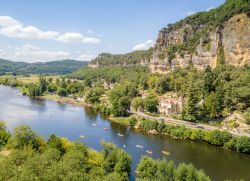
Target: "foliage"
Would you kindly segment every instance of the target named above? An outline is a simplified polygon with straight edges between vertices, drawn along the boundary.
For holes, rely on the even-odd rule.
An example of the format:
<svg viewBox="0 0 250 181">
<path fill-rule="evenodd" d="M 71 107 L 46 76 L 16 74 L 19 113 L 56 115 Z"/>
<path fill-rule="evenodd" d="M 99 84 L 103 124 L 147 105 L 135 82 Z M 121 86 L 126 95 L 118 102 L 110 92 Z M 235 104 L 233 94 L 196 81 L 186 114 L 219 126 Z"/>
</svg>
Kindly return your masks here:
<svg viewBox="0 0 250 181">
<path fill-rule="evenodd" d="M 196 121 L 198 117 L 198 109 L 199 109 L 197 105 L 198 103 L 197 92 L 195 88 L 194 89 L 193 84 L 190 84 L 189 87 L 187 95 L 187 99 L 188 99 L 186 104 L 182 113 L 182 116 L 184 120 L 192 121 Z"/>
<path fill-rule="evenodd" d="M 152 54 L 152 49 L 147 50 L 135 51 L 127 54 L 121 55 L 123 54 L 115 54 L 103 53 L 98 56 L 98 57 L 91 61 L 91 63 L 96 64 L 98 63 L 101 66 L 123 65 L 135 65 L 140 63 L 142 59 L 143 60 L 148 60 L 151 58 Z"/>
<path fill-rule="evenodd" d="M 15 129 L 14 137 L 10 139 L 14 141 L 10 144 L 20 145 L 12 149 L 10 155 L 0 160 L 0 180 L 108 180 L 110 179 L 126 181 L 128 180 L 128 176 L 131 170 L 130 166 L 131 164 L 131 156 L 124 151 L 109 143 L 104 143 L 104 149 L 100 152 L 89 149 L 82 143 L 76 142 L 71 142 L 62 138 L 52 135 L 46 143 L 43 139 L 44 145 L 43 149 L 38 150 L 33 147 L 28 147 L 23 145 L 31 145 L 37 135 L 29 127 L 23 126 Z M 22 136 L 18 140 L 17 136 Z"/>
<path fill-rule="evenodd" d="M 140 108 L 144 109 L 144 101 L 141 97 L 137 97 L 133 99 L 131 103 L 132 109 L 133 107 L 135 111 L 136 109 L 136 111 Z"/>
<path fill-rule="evenodd" d="M 93 88 L 92 88 L 87 91 L 86 90 L 85 97 L 86 101 L 87 101 L 94 104 L 94 103 L 99 102 L 99 99 L 102 94 L 104 94 L 104 92 L 103 88 L 97 87 Z"/>
<path fill-rule="evenodd" d="M 142 118 L 139 122 L 140 122 L 140 128 L 143 130 L 147 132 L 147 131 L 155 129 L 156 130 L 160 133 L 169 135 L 174 138 L 179 139 L 187 139 L 195 141 L 203 141 L 208 143 L 212 145 L 220 146 L 240 152 L 250 154 L 250 139 L 249 137 L 241 136 L 235 137 L 237 136 L 232 136 L 232 134 L 228 132 L 224 131 L 215 130 L 213 131 L 196 130 L 184 127 L 185 126 L 175 126 L 163 123 Z"/>
<path fill-rule="evenodd" d="M 66 89 L 62 88 L 58 88 L 57 92 L 59 96 L 64 97 L 68 96 L 66 95 L 68 94 Z"/>
<path fill-rule="evenodd" d="M 0 151 L 1 149 L 1 148 L 5 146 L 7 143 L 10 137 L 10 134 L 7 130 L 5 123 L 2 121 L 0 121 Z"/>
<path fill-rule="evenodd" d="M 128 110 L 129 112 L 130 105 L 130 101 L 129 97 L 125 96 L 124 96 L 122 97 L 121 97 L 118 99 L 113 100 L 112 102 L 112 106 L 111 111 L 113 114 L 113 115 L 117 117 L 120 116 L 124 117 L 129 115 Z"/>
<path fill-rule="evenodd" d="M 19 126 L 14 129 L 14 133 L 13 137 L 11 137 L 10 143 L 13 148 L 17 149 L 21 149 L 27 147 L 29 147 L 36 150 L 41 150 L 44 144 L 44 143 L 43 139 L 34 132 L 29 126 L 22 125 L 20 126 Z"/>
<path fill-rule="evenodd" d="M 176 167 L 172 161 L 160 160 L 153 160 L 152 158 L 145 156 L 143 156 L 140 161 L 138 165 L 136 170 L 138 174 L 137 175 L 137 179 L 135 179 L 139 181 L 148 180 L 156 181 L 159 180 L 176 181 L 189 180 L 189 181 L 196 180 L 200 180 L 207 181 L 211 180 L 208 176 L 207 177 L 203 171 L 204 170 L 198 170 L 191 164 L 186 164 L 182 163 L 177 166 Z"/>
<path fill-rule="evenodd" d="M 22 75 L 31 74 L 66 74 L 71 73 L 76 70 L 86 65 L 87 61 L 64 60 L 58 61 L 53 61 L 42 63 L 32 63 L 18 62 L 14 62 L 6 60 L 0 59 L 0 75 L 5 73 L 12 72 L 16 74 L 24 74 Z"/>
<path fill-rule="evenodd" d="M 158 100 L 155 96 L 151 95 L 152 96 L 148 96 L 145 100 L 145 105 L 144 103 L 145 110 L 146 110 L 151 113 L 157 113 L 158 107 L 157 109 L 158 104 Z"/>
</svg>

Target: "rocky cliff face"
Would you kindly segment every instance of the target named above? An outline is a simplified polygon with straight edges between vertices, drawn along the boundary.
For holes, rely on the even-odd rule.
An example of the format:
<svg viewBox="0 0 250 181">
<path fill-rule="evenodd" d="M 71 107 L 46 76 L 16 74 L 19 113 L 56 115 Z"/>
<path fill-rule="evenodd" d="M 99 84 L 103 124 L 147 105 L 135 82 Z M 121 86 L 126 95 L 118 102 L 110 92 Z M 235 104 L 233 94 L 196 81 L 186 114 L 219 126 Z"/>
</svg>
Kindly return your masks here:
<svg viewBox="0 0 250 181">
<path fill-rule="evenodd" d="M 250 65 L 250 17 L 246 14 L 241 14 L 235 15 L 218 27 L 215 28 L 204 33 L 204 35 L 200 37 L 199 43 L 196 46 L 195 52 L 183 50 L 177 51 L 176 50 L 174 58 L 171 59 L 169 55 L 165 50 L 172 46 L 178 45 L 182 45 L 186 43 L 191 40 L 192 36 L 203 28 L 202 26 L 198 27 L 193 27 L 188 24 L 183 24 L 177 28 L 167 27 L 169 28 L 164 28 L 160 31 L 154 47 L 153 56 L 148 65 L 150 69 L 154 72 L 166 73 L 178 67 L 182 68 L 192 64 L 197 68 L 202 69 L 209 65 L 214 68 L 217 64 L 219 49 L 222 48 L 225 59 L 225 63 L 231 65 L 237 66 Z"/>
</svg>

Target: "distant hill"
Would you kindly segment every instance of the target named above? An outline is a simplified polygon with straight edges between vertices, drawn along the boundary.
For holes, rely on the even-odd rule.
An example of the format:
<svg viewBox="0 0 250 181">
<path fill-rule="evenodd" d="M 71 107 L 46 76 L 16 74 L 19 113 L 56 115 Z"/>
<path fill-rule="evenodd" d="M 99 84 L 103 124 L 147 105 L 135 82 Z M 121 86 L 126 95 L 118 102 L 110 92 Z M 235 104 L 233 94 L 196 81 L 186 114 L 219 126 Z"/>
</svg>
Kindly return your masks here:
<svg viewBox="0 0 250 181">
<path fill-rule="evenodd" d="M 10 73 L 23 74 L 64 74 L 71 73 L 80 68 L 84 66 L 88 63 L 87 61 L 83 61 L 67 60 L 55 61 L 34 63 L 16 62 L 10 61 L 8 60 L 0 59 L 0 74 Z"/>
<path fill-rule="evenodd" d="M 92 65 L 93 66 L 120 66 L 133 65 L 137 65 L 141 63 L 141 61 L 149 61 L 152 55 L 152 49 L 148 49 L 150 50 L 145 50 L 135 51 L 130 53 L 124 54 L 117 54 L 103 53 L 99 55 L 99 56 L 92 60 L 90 66 Z"/>
</svg>

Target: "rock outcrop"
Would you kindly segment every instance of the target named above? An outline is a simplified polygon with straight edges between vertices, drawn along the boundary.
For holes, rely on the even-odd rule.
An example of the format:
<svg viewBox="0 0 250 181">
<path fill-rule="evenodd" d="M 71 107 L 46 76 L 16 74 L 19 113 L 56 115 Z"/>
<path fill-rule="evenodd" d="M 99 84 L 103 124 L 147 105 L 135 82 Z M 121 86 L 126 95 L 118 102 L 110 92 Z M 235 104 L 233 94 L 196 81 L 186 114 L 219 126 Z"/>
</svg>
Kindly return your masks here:
<svg viewBox="0 0 250 181">
<path fill-rule="evenodd" d="M 168 28 L 164 28 L 160 31 L 154 47 L 153 55 L 148 65 L 152 72 L 166 73 L 178 67 L 183 68 L 188 66 L 191 64 L 198 69 L 203 69 L 209 65 L 213 68 L 219 63 L 217 62 L 219 50 L 222 47 L 225 59 L 225 63 L 230 65 L 237 66 L 250 65 L 250 18 L 247 14 L 243 13 L 235 15 L 218 27 L 213 30 L 204 33 L 204 36 L 201 37 L 199 43 L 196 47 L 196 49 L 194 52 L 186 51 L 179 51 L 175 52 L 174 58 L 169 57 L 169 55 L 165 50 L 171 46 L 180 45 L 187 43 L 196 32 L 201 31 L 202 26 L 193 28 L 191 25 L 185 24 L 182 25 L 177 28 L 172 28 L 170 25 Z"/>
</svg>

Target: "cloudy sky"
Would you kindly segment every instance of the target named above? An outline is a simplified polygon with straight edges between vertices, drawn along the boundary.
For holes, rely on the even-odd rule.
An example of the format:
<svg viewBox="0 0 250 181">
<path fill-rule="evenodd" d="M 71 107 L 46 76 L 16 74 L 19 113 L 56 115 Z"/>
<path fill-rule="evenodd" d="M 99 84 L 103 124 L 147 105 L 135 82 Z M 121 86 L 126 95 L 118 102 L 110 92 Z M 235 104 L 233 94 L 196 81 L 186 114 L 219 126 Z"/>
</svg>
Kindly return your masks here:
<svg viewBox="0 0 250 181">
<path fill-rule="evenodd" d="M 68 58 L 80 60 L 90 60 L 102 52 L 119 53 L 124 53 L 136 50 L 147 49 L 153 45 L 159 30 L 168 24 L 172 23 L 196 12 L 208 10 L 222 4 L 225 0 L 163 0 L 0 0 L 0 58 L 16 61 L 21 61 L 32 62 L 58 60 Z"/>
</svg>

